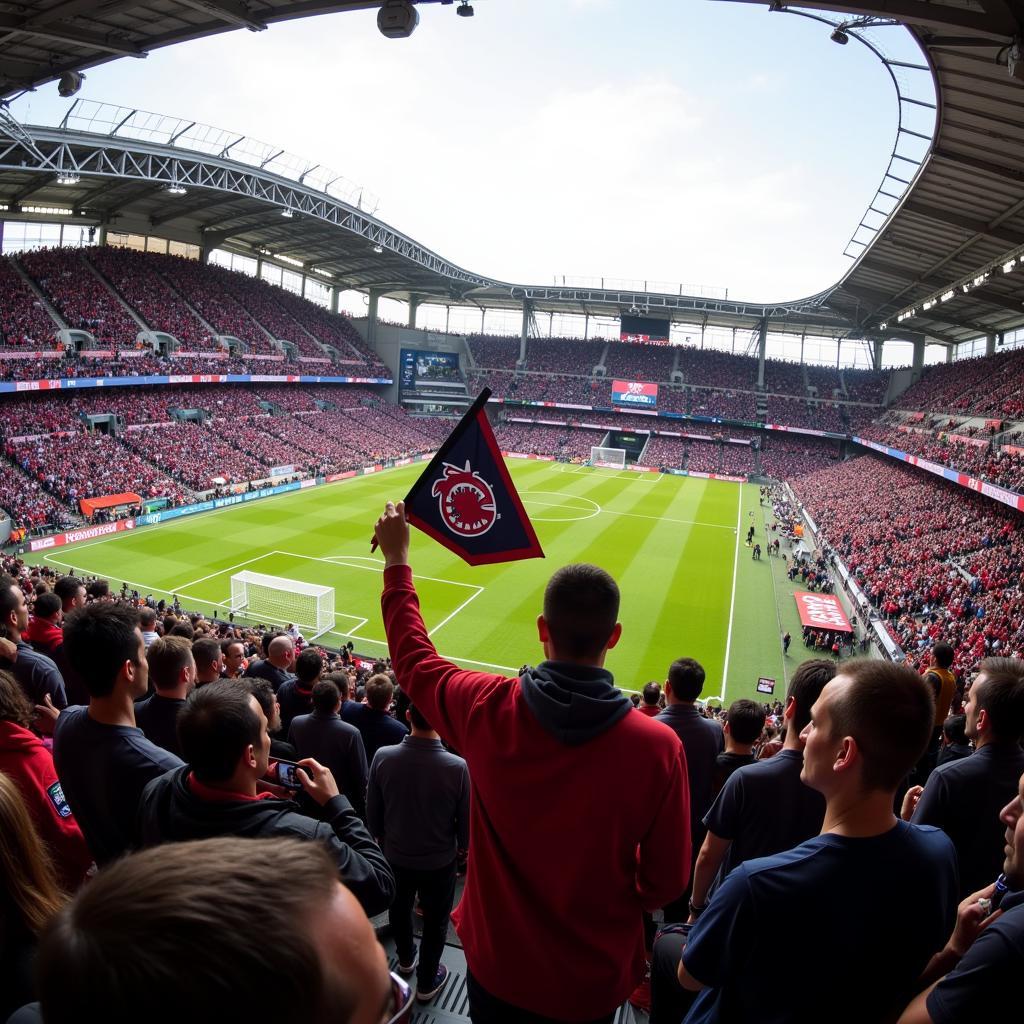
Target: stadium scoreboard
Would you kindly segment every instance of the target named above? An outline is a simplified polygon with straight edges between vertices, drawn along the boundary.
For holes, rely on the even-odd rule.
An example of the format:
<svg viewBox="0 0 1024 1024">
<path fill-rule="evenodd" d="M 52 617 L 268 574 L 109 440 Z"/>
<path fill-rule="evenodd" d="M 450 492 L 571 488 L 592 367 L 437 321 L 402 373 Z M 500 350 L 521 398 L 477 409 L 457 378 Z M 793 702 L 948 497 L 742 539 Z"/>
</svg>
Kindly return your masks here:
<svg viewBox="0 0 1024 1024">
<path fill-rule="evenodd" d="M 620 340 L 624 342 L 656 344 L 668 344 L 670 336 L 670 320 L 622 314 L 620 318 Z"/>
</svg>

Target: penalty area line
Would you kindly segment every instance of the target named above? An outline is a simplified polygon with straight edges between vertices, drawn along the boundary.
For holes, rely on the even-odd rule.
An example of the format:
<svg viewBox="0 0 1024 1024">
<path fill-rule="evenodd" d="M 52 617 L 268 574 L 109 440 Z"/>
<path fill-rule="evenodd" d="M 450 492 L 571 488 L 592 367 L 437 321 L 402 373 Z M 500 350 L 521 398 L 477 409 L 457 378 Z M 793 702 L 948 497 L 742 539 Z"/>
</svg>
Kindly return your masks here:
<svg viewBox="0 0 1024 1024">
<path fill-rule="evenodd" d="M 738 492 L 736 538 L 732 584 L 727 634 L 721 692 L 717 699 L 724 704 L 724 698 L 726 693 L 730 655 L 736 592 L 736 585 L 738 573 L 738 561 L 740 546 L 740 534 L 742 523 L 742 486 L 737 488 Z"/>
</svg>

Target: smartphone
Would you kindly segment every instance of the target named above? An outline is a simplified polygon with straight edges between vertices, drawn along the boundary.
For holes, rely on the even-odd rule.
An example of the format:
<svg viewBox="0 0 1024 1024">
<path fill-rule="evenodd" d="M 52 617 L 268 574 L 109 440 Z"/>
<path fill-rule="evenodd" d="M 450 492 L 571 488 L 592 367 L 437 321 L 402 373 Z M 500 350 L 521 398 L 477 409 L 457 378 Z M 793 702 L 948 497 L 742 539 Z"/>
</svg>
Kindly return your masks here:
<svg viewBox="0 0 1024 1024">
<path fill-rule="evenodd" d="M 293 762 L 282 760 L 276 761 L 276 779 L 277 783 L 289 789 L 297 790 L 301 790 L 303 787 L 298 775 L 299 771 L 305 771 L 299 765 Z"/>
</svg>

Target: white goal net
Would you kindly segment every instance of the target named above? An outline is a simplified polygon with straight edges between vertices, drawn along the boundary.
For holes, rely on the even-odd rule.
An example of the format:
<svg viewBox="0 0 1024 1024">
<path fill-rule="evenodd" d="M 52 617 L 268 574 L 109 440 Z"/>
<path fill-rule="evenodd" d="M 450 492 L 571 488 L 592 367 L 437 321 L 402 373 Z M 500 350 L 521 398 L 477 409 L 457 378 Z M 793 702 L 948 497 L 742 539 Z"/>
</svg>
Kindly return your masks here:
<svg viewBox="0 0 1024 1024">
<path fill-rule="evenodd" d="M 335 628 L 335 593 L 333 588 L 244 570 L 231 576 L 231 610 L 262 619 L 273 624 L 286 625 L 290 623 L 313 632 L 307 639 L 314 639 Z"/>
<path fill-rule="evenodd" d="M 591 447 L 591 465 L 609 468 L 625 468 L 626 462 L 626 450 L 619 448 Z"/>
</svg>

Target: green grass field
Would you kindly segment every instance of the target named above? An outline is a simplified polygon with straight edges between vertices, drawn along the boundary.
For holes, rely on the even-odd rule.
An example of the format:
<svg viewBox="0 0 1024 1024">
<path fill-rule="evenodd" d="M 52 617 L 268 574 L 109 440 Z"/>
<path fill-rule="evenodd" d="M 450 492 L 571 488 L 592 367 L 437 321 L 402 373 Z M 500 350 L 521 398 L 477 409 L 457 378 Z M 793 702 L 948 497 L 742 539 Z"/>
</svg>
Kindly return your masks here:
<svg viewBox="0 0 1024 1024">
<path fill-rule="evenodd" d="M 754 561 L 738 532 L 755 523 L 758 540 L 765 541 L 765 516 L 754 485 L 569 466 L 555 463 L 512 461 L 510 469 L 547 555 L 546 559 L 472 568 L 414 529 L 411 560 L 428 630 L 441 653 L 462 664 L 515 673 L 521 665 L 543 659 L 535 624 L 547 578 L 556 567 L 572 561 L 594 561 L 612 573 L 622 589 L 623 638 L 607 661 L 621 688 L 634 691 L 650 679 L 663 680 L 670 661 L 683 655 L 698 658 L 708 671 L 704 697 L 754 696 L 758 675 L 777 679 L 776 696 L 782 696 L 788 676 L 804 656 L 796 611 L 781 560 Z M 241 569 L 335 587 L 336 631 L 322 638 L 330 646 L 352 639 L 357 650 L 370 655 L 386 650 L 379 606 L 381 561 L 368 550 L 372 525 L 387 499 L 400 499 L 423 466 L 411 466 L 182 519 L 33 556 L 61 569 L 100 575 L 159 596 L 178 595 L 185 607 L 222 614 L 231 593 L 230 576 Z M 796 639 L 784 664 L 779 636 L 788 627 Z"/>
</svg>

